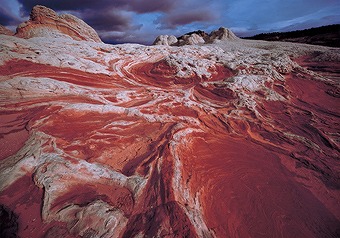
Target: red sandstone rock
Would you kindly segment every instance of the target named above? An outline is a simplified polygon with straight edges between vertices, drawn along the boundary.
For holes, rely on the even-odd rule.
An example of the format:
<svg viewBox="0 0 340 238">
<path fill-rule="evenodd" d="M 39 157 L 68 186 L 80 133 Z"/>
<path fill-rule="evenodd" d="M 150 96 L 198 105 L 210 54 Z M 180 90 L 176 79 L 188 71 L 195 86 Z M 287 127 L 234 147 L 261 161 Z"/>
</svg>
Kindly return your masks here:
<svg viewBox="0 0 340 238">
<path fill-rule="evenodd" d="M 93 29 L 82 20 L 72 15 L 68 14 L 59 15 L 51 9 L 47 8 L 43 6 L 37 5 L 32 10 L 29 20 L 19 25 L 17 29 L 16 36 L 27 39 L 34 37 L 63 37 L 68 36 L 75 40 L 82 40 L 96 42 L 102 42 L 95 30 Z"/>
<path fill-rule="evenodd" d="M 0 34 L 9 35 L 14 35 L 14 33 L 12 31 L 1 25 L 0 26 Z"/>
<path fill-rule="evenodd" d="M 340 51 L 332 48 L 292 44 L 245 41 L 220 41 L 214 45 L 173 47 L 157 46 L 91 44 L 62 37 L 54 39 L 34 38 L 27 40 L 1 34 L 0 81 L 0 203 L 6 215 L 7 234 L 16 233 L 21 237 L 339 237 L 340 202 L 339 153 L 339 81 Z M 53 12 L 46 11 L 50 18 L 54 18 Z"/>
</svg>

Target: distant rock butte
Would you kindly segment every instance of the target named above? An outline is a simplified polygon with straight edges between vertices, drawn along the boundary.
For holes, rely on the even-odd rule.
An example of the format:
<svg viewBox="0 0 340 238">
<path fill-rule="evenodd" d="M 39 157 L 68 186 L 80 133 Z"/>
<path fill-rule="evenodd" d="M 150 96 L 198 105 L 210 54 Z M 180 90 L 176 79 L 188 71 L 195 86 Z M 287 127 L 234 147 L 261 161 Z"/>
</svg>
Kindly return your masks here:
<svg viewBox="0 0 340 238">
<path fill-rule="evenodd" d="M 239 40 L 239 38 L 230 30 L 226 28 L 222 27 L 217 30 L 214 31 L 209 34 L 208 34 L 203 31 L 196 31 L 188 33 L 177 38 L 177 37 L 173 35 L 167 36 L 169 35 L 161 35 L 156 38 L 153 44 L 154 45 L 166 45 L 173 46 L 194 45 L 198 45 L 216 43 L 222 41 L 232 41 Z"/>
<path fill-rule="evenodd" d="M 82 20 L 70 14 L 65 14 L 59 15 L 53 10 L 43 6 L 37 5 L 31 11 L 29 20 L 19 25 L 17 29 L 16 36 L 27 39 L 34 37 L 51 37 L 55 38 L 62 37 L 69 37 L 75 40 L 82 40 L 96 42 L 102 42 L 95 30 L 92 28 Z"/>
<path fill-rule="evenodd" d="M 211 33 L 209 36 L 208 42 L 215 43 L 213 42 L 220 41 L 237 40 L 239 39 L 232 31 L 226 28 L 222 27 L 212 32 Z"/>
<path fill-rule="evenodd" d="M 154 42 L 153 45 L 169 45 L 167 46 L 175 45 L 178 41 L 179 40 L 175 37 L 177 36 L 172 35 L 168 36 L 169 35 L 161 35 L 157 37 Z"/>
<path fill-rule="evenodd" d="M 0 34 L 0 237 L 92 238 L 159 237 L 173 238 L 178 237 L 210 238 L 231 237 L 339 237 L 340 217 L 340 153 L 339 144 L 340 88 L 340 49 L 280 42 L 276 43 L 248 40 L 224 40 L 234 37 L 222 28 L 210 35 L 199 31 L 188 34 L 193 44 L 208 38 L 217 43 L 176 47 L 129 44 L 117 45 L 75 40 L 61 32 L 69 29 L 54 12 L 38 6 L 33 12 L 27 29 L 34 29 L 34 25 L 58 26 L 56 31 L 65 36 L 56 38 L 36 37 L 27 39 Z M 174 37 L 164 37 L 163 42 L 174 42 Z"/>
</svg>

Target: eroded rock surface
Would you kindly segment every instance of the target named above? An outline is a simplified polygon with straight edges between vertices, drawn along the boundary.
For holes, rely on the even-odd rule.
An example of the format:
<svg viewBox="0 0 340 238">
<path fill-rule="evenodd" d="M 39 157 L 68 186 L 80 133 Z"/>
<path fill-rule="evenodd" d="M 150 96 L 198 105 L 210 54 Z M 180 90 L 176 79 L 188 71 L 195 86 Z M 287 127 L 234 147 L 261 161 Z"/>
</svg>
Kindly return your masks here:
<svg viewBox="0 0 340 238">
<path fill-rule="evenodd" d="M 172 47 L 167 46 L 115 45 L 77 41 L 66 38 L 37 38 L 23 39 L 11 36 L 1 35 L 0 80 L 0 202 L 17 217 L 19 237 L 335 237 L 339 236 L 340 203 L 339 130 L 339 83 L 340 52 L 331 48 L 293 44 L 244 41 L 221 41 L 215 45 Z"/>
<path fill-rule="evenodd" d="M 154 42 L 153 45 L 165 45 L 169 46 L 174 45 L 178 42 L 178 38 L 177 40 L 176 36 L 172 35 L 168 36 L 170 35 L 161 35 L 157 37 Z"/>
<path fill-rule="evenodd" d="M 71 38 L 75 40 L 82 40 L 94 42 L 102 42 L 95 30 L 88 25 L 80 19 L 70 14 L 65 14 L 59 15 L 53 10 L 43 6 L 37 5 L 31 11 L 29 20 L 19 25 L 17 29 L 16 36 L 27 39 L 29 38 L 36 37 L 52 38 L 65 37 Z"/>
<path fill-rule="evenodd" d="M 0 36 L 1 34 L 8 35 L 14 35 L 14 33 L 12 31 L 1 25 L 0 26 Z"/>
<path fill-rule="evenodd" d="M 205 33 L 205 32 L 200 30 L 188 33 L 177 38 L 173 35 L 167 36 L 169 35 L 161 35 L 156 38 L 153 44 L 154 45 L 180 46 L 189 45 L 199 45 L 217 43 L 227 41 L 236 41 L 240 39 L 230 30 L 226 28 L 222 27 L 221 27 L 217 30 L 213 31 L 209 34 Z"/>
<path fill-rule="evenodd" d="M 223 27 L 220 28 L 210 33 L 209 39 L 206 41 L 210 43 L 215 43 L 219 41 L 237 40 L 239 39 L 231 30 Z"/>
</svg>

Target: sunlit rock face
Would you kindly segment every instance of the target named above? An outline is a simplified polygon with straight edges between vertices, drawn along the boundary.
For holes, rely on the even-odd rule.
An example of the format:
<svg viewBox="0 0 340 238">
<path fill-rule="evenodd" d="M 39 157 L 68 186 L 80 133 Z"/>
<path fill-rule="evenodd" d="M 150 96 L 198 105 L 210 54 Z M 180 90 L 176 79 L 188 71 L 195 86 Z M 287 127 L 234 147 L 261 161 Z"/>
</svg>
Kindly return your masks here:
<svg viewBox="0 0 340 238">
<path fill-rule="evenodd" d="M 29 20 L 19 25 L 17 28 L 16 36 L 27 39 L 34 37 L 42 37 L 49 38 L 64 37 L 71 38 L 75 40 L 84 40 L 94 42 L 102 42 L 95 30 L 88 25 L 80 19 L 74 16 L 69 14 L 65 14 L 59 15 L 53 10 L 43 6 L 37 5 L 31 11 Z"/>
<path fill-rule="evenodd" d="M 172 47 L 168 46 L 114 45 L 74 40 L 66 37 L 23 39 L 11 36 L 0 35 L 0 82 L 0 202 L 6 223 L 3 233 L 23 237 L 338 237 L 340 224 L 339 193 L 339 81 L 340 51 L 332 48 L 283 43 L 275 43 L 248 41 L 221 41 L 212 45 Z"/>
</svg>

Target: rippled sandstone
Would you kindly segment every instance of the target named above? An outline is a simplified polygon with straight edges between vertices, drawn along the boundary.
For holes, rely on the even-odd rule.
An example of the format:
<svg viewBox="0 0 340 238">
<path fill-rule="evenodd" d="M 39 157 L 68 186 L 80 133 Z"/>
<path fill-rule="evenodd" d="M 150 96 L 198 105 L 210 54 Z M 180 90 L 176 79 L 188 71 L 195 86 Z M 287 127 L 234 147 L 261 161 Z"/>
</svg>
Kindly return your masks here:
<svg viewBox="0 0 340 238">
<path fill-rule="evenodd" d="M 333 237 L 339 236 L 340 219 L 339 125 L 339 85 L 340 51 L 332 48 L 298 44 L 239 40 L 219 42 L 202 46 L 145 46 L 133 44 L 116 45 L 74 40 L 67 37 L 33 37 L 29 39 L 0 35 L 0 147 L 0 199 L 11 222 L 6 228 L 22 237 Z"/>
</svg>

